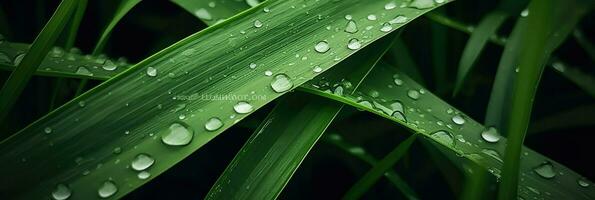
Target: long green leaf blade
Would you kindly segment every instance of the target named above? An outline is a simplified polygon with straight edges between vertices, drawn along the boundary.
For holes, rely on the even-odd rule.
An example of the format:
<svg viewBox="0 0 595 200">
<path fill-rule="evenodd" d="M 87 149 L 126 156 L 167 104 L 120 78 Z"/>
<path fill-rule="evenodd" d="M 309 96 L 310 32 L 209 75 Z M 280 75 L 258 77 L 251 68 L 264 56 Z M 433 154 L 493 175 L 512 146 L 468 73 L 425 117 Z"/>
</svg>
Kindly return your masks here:
<svg viewBox="0 0 595 200">
<path fill-rule="evenodd" d="M 217 96 L 244 95 L 262 97 L 249 103 L 256 109 L 278 97 L 288 90 L 284 73 L 295 87 L 318 75 L 311 70 L 317 65 L 325 71 L 357 51 L 346 47 L 350 39 L 358 38 L 362 48 L 407 23 L 383 24 L 402 14 L 410 21 L 430 10 L 406 7 L 384 10 L 384 2 L 351 0 L 293 1 L 269 0 L 249 10 L 191 36 L 169 47 L 82 95 L 34 123 L 0 144 L 0 149 L 12 153 L 0 155 L 0 160 L 9 164 L 0 166 L 0 178 L 15 183 L 0 189 L 1 193 L 20 198 L 47 198 L 59 183 L 66 185 L 73 191 L 73 198 L 96 198 L 101 185 L 114 183 L 119 190 L 110 197 L 119 198 L 163 172 L 214 138 L 246 115 L 234 113 L 233 106 L 237 101 L 216 101 L 204 100 Z M 138 179 L 136 171 L 126 168 L 140 153 L 150 155 L 157 160 L 146 171 L 153 175 L 147 179 Z M 189 145 L 175 147 L 164 145 L 161 138 L 183 126 L 194 135 Z M 351 14 L 360 31 L 353 33 L 343 31 L 348 22 L 343 18 L 347 14 Z M 376 21 L 370 21 L 365 18 L 372 12 L 379 16 Z M 35 168 L 42 165 L 47 167 L 43 172 Z M 251 63 L 257 64 L 256 70 L 249 67 Z M 121 149 L 120 154 L 114 155 L 114 149 Z M 274 76 L 266 76 L 264 71 L 270 71 Z M 82 163 L 64 161 L 74 161 L 83 158 Z M 326 30 L 327 25 L 337 29 Z M 26 160 L 27 162 L 12 162 L 16 160 Z M 317 13 L 320 15 L 309 15 L 305 13 Z M 265 7 L 271 10 L 263 13 Z M 278 92 L 273 91 L 271 83 Z M 365 30 L 369 25 L 373 29 Z"/>
<path fill-rule="evenodd" d="M 0 92 L 0 122 L 4 122 L 4 120 L 9 113 L 12 107 L 41 62 L 47 53 L 54 44 L 62 31 L 68 20 L 67 19 L 73 12 L 77 2 L 76 0 L 63 0 L 60 4 L 50 19 L 39 34 L 26 54 L 17 55 L 14 59 L 14 64 L 17 66 L 3 86 Z"/>
</svg>

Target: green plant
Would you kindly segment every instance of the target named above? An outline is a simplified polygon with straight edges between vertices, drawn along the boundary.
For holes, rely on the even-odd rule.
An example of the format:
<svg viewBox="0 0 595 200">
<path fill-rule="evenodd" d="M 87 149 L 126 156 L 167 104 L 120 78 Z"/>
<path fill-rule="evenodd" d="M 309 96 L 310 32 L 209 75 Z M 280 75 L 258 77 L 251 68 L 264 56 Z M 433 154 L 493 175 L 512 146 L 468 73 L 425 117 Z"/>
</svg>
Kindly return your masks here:
<svg viewBox="0 0 595 200">
<path fill-rule="evenodd" d="M 245 198 L 270 199 L 278 197 L 320 137 L 338 120 L 352 119 L 358 114 L 350 108 L 356 108 L 386 119 L 403 128 L 400 132 L 414 134 L 399 145 L 383 159 L 377 162 L 360 147 L 349 147 L 338 134 L 332 134 L 328 142 L 375 166 L 344 197 L 348 199 L 360 198 L 383 174 L 409 199 L 419 198 L 407 181 L 388 170 L 406 155 L 415 138 L 424 141 L 424 147 L 449 159 L 454 167 L 469 179 L 464 198 L 474 198 L 503 175 L 498 198 L 562 198 L 585 199 L 593 198 L 595 191 L 586 179 L 560 164 L 523 146 L 535 91 L 544 66 L 548 63 L 589 94 L 593 95 L 592 77 L 549 55 L 562 44 L 581 18 L 594 6 L 592 1 L 532 1 L 529 5 L 530 15 L 519 18 L 508 40 L 494 35 L 507 16 L 513 15 L 522 2 L 504 1 L 500 8 L 509 14 L 493 11 L 474 31 L 440 13 L 427 14 L 433 25 L 432 55 L 435 89 L 439 95 L 454 92 L 460 97 L 473 92 L 474 84 L 465 85 L 482 49 L 490 41 L 505 46 L 487 113 L 485 127 L 415 82 L 428 82 L 427 70 L 418 67 L 401 34 L 393 32 L 435 8 L 446 5 L 448 1 L 419 0 L 409 1 L 276 1 L 198 1 L 176 0 L 174 2 L 210 26 L 166 48 L 131 66 L 126 62 L 99 56 L 116 24 L 141 1 L 121 1 L 90 55 L 67 52 L 60 48 L 51 49 L 52 41 L 43 43 L 43 51 L 34 54 L 38 64 L 28 64 L 26 76 L 36 75 L 81 79 L 74 99 L 2 141 L 0 160 L 9 164 L 0 166 L 0 178 L 14 184 L 3 185 L 1 194 L 11 198 L 72 198 L 123 197 L 187 157 L 236 124 L 247 126 L 242 120 L 278 97 L 284 96 L 258 128 L 249 126 L 254 132 L 205 197 L 211 199 Z M 472 34 L 461 60 L 454 90 L 447 82 L 446 30 L 441 24 Z M 22 66 L 15 66 L 12 58 L 30 54 L 39 46 L 37 41 L 31 45 L 2 41 L 0 45 L 0 59 L 7 60 L 0 67 L 19 75 Z M 72 47 L 77 26 L 88 2 L 66 0 L 49 22 L 48 27 L 65 16 L 76 13 L 63 46 Z M 105 81 L 81 95 L 89 79 Z M 2 95 L 6 110 L 19 95 Z M 589 41 L 578 31 L 576 37 L 589 53 Z M 40 34 L 60 35 L 59 27 Z M 7 81 L 4 87 L 17 90 L 23 89 Z M 452 169 L 440 165 L 446 176 L 452 176 Z M 15 78 L 22 86 L 29 78 Z M 510 142 L 498 134 L 498 130 L 511 138 Z M 483 171 L 489 171 L 490 178 L 483 176 Z M 49 166 L 43 170 L 35 170 L 40 166 Z M 515 66 L 522 70 L 515 75 Z M 58 95 L 56 89 L 51 101 Z M 45 180 L 31 188 L 40 179 Z"/>
</svg>

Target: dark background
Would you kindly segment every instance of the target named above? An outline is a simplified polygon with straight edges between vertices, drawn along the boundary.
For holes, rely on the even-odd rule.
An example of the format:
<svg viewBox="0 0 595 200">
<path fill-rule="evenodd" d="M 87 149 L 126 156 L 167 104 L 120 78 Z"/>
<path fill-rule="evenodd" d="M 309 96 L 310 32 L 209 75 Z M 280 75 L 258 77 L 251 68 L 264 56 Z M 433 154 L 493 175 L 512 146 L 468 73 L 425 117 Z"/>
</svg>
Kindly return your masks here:
<svg viewBox="0 0 595 200">
<path fill-rule="evenodd" d="M 527 146 L 567 166 L 591 180 L 595 180 L 595 170 L 593 143 L 595 136 L 595 100 L 552 69 L 545 69 L 537 95 L 533 112 L 533 123 L 525 142 Z M 272 104 L 255 113 L 235 127 L 230 129 L 174 167 L 126 197 L 130 199 L 170 198 L 197 199 L 203 198 L 217 178 L 258 124 L 272 108 Z M 144 0 L 116 26 L 105 52 L 110 57 L 125 57 L 132 63 L 137 62 L 185 37 L 206 27 L 202 22 L 169 1 Z M 348 155 L 332 145 L 321 142 L 311 152 L 285 189 L 279 199 L 337 199 L 369 169 L 368 165 Z M 458 197 L 464 180 L 451 163 L 433 160 L 427 149 L 417 141 L 405 158 L 395 168 L 423 199 L 453 199 Z M 432 31 L 445 31 L 447 39 L 446 66 L 447 89 L 452 89 L 460 56 L 468 38 L 466 34 L 444 27 L 424 18 L 420 18 L 407 26 L 402 36 L 420 68 L 430 90 L 435 92 L 436 84 L 432 68 Z M 360 145 L 377 158 L 381 158 L 408 135 L 407 131 L 381 118 L 359 111 L 352 116 L 333 123 L 329 131 L 340 133 L 350 142 Z M 503 47 L 488 43 L 468 82 L 470 89 L 454 99 L 449 92 L 437 93 L 445 100 L 478 121 L 483 121 L 492 83 Z M 58 0 L 1 0 L 0 7 L 4 14 L 11 32 L 1 32 L 9 41 L 31 43 L 58 4 Z M 15 132 L 48 112 L 48 103 L 55 79 L 46 77 L 33 77 L 10 115 L 11 121 L 2 125 L 0 131 Z M 75 46 L 89 54 L 118 1 L 102 1 L 90 1 Z M 458 0 L 440 10 L 456 20 L 470 24 L 477 24 L 486 13 L 496 8 L 497 1 Z M 572 36 L 553 54 L 590 75 L 595 77 L 595 64 Z M 365 197 L 388 199 L 403 198 L 400 193 L 382 178 Z M 590 41 L 595 41 L 595 23 L 591 12 L 579 25 Z M 80 80 L 71 79 L 59 94 L 60 105 L 72 98 Z M 500 35 L 507 35 L 514 24 L 514 19 L 510 19 L 500 31 Z M 0 82 L 4 82 L 10 73 L 1 70 Z M 560 117 L 559 113 L 577 110 L 569 117 Z M 572 124 L 573 119 L 583 119 L 584 123 Z M 87 89 L 98 83 L 93 81 Z M 552 118 L 553 123 L 543 121 Z"/>
</svg>

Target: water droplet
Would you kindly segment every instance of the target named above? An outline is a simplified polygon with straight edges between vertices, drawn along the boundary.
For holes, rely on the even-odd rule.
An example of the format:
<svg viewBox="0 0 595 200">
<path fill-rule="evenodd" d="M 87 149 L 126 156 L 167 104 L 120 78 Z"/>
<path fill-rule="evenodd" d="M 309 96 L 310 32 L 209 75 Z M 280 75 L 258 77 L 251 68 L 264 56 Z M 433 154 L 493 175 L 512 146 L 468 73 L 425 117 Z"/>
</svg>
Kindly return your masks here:
<svg viewBox="0 0 595 200">
<path fill-rule="evenodd" d="M 330 48 L 329 44 L 325 41 L 322 41 L 318 42 L 315 46 L 315 50 L 320 53 L 326 53 Z"/>
<path fill-rule="evenodd" d="M 371 102 L 370 102 L 366 100 L 361 100 L 363 101 L 360 101 L 357 103 L 365 107 L 373 109 L 374 107 Z"/>
<path fill-rule="evenodd" d="M 149 172 L 145 171 L 142 171 L 138 173 L 137 176 L 139 179 L 144 180 L 150 177 L 151 174 Z"/>
<path fill-rule="evenodd" d="M 566 66 L 562 63 L 557 61 L 553 63 L 552 66 L 555 69 L 561 72 L 565 72 L 566 68 Z"/>
<path fill-rule="evenodd" d="M 258 5 L 260 3 L 259 0 L 246 0 L 246 2 L 250 7 L 254 7 Z"/>
<path fill-rule="evenodd" d="M 315 73 L 319 73 L 322 72 L 322 68 L 319 66 L 315 66 L 313 69 L 314 74 Z"/>
<path fill-rule="evenodd" d="M 521 17 L 527 17 L 529 14 L 529 10 L 528 9 L 524 9 L 520 14 Z"/>
<path fill-rule="evenodd" d="M 157 74 L 157 69 L 153 67 L 148 67 L 146 71 L 146 74 L 151 77 L 155 77 Z"/>
<path fill-rule="evenodd" d="M 385 32 L 390 32 L 392 29 L 392 25 L 389 23 L 384 23 L 380 29 L 380 31 Z"/>
<path fill-rule="evenodd" d="M 464 124 L 465 122 L 465 120 L 461 115 L 457 114 L 458 115 L 454 115 L 452 118 L 452 120 L 455 124 L 460 125 Z"/>
<path fill-rule="evenodd" d="M 484 129 L 481 134 L 481 137 L 486 141 L 491 143 L 495 143 L 499 141 L 500 140 L 500 136 L 498 132 L 497 133 L 497 129 L 493 127 L 489 127 L 489 128 Z"/>
<path fill-rule="evenodd" d="M 82 67 L 78 67 L 76 72 L 74 73 L 87 76 L 93 76 L 93 72 L 92 74 L 87 68 L 80 66 Z"/>
<path fill-rule="evenodd" d="M 348 20 L 352 20 L 353 19 L 352 15 L 345 15 L 345 19 Z"/>
<path fill-rule="evenodd" d="M 361 48 L 361 44 L 359 40 L 355 38 L 351 38 L 353 39 L 350 39 L 348 45 L 347 45 L 349 49 L 353 50 L 357 50 L 357 49 Z"/>
<path fill-rule="evenodd" d="M 434 0 L 435 2 L 436 3 L 441 4 L 445 2 L 445 0 Z"/>
<path fill-rule="evenodd" d="M 79 101 L 78 103 L 79 107 L 85 107 L 86 103 L 85 101 Z"/>
<path fill-rule="evenodd" d="M 577 181 L 578 185 L 582 187 L 586 187 L 590 186 L 590 183 L 584 178 L 579 178 Z"/>
<path fill-rule="evenodd" d="M 162 135 L 161 139 L 164 144 L 172 146 L 181 146 L 189 144 L 192 141 L 193 137 L 193 131 L 184 125 L 180 123 L 174 123 L 169 126 L 169 131 L 163 135 Z"/>
<path fill-rule="evenodd" d="M 276 75 L 270 85 L 273 90 L 278 93 L 286 92 L 286 91 L 290 90 L 293 86 L 293 82 L 291 80 L 287 75 L 283 74 L 279 74 L 277 75 Z"/>
<path fill-rule="evenodd" d="M 349 21 L 348 21 L 344 31 L 348 33 L 353 33 L 351 34 L 358 32 L 357 23 L 356 25 L 355 21 L 351 20 Z"/>
<path fill-rule="evenodd" d="M 398 16 L 391 20 L 389 23 L 394 24 L 401 24 L 407 22 L 408 18 L 402 15 L 398 15 Z"/>
<path fill-rule="evenodd" d="M 266 13 L 270 12 L 270 8 L 266 7 L 262 10 Z"/>
<path fill-rule="evenodd" d="M 254 69 L 257 67 L 257 64 L 253 63 L 250 63 L 249 66 L 249 68 Z"/>
<path fill-rule="evenodd" d="M 69 187 L 63 184 L 58 184 L 52 193 L 52 198 L 56 200 L 63 200 L 68 199 L 71 195 L 72 193 Z"/>
<path fill-rule="evenodd" d="M 223 122 L 218 118 L 217 117 L 213 117 L 209 119 L 208 119 L 206 123 L 205 124 L 205 129 L 208 131 L 215 131 L 222 127 L 223 126 Z"/>
<path fill-rule="evenodd" d="M 142 171 L 148 168 L 154 164 L 155 163 L 155 159 L 153 159 L 150 155 L 142 153 L 140 154 L 138 154 L 134 159 L 131 164 L 132 169 L 133 169 L 137 171 Z"/>
<path fill-rule="evenodd" d="M 409 8 L 410 7 L 418 9 L 426 9 L 431 8 L 435 6 L 435 4 L 433 0 L 415 0 L 409 4 Z"/>
<path fill-rule="evenodd" d="M 272 76 L 273 75 L 272 71 L 268 70 L 264 72 L 265 76 Z"/>
<path fill-rule="evenodd" d="M 342 86 L 341 87 L 340 85 L 336 87 L 333 92 L 334 94 L 339 96 L 343 96 L 343 94 L 344 90 Z"/>
<path fill-rule="evenodd" d="M 117 69 L 117 65 L 113 62 L 109 60 L 106 60 L 102 67 L 105 70 L 109 71 L 113 71 Z"/>
<path fill-rule="evenodd" d="M 541 164 L 533 169 L 535 173 L 544 178 L 549 179 L 554 178 L 556 175 L 556 171 L 555 173 L 554 168 L 551 162 L 547 161 Z"/>
<path fill-rule="evenodd" d="M 394 82 L 397 86 L 401 86 L 403 84 L 403 80 L 399 79 L 400 78 L 396 78 L 395 77 Z"/>
<path fill-rule="evenodd" d="M 367 16 L 367 19 L 373 21 L 377 20 L 377 16 L 373 14 L 371 14 Z"/>
<path fill-rule="evenodd" d="M 207 10 L 203 8 L 201 8 L 197 9 L 194 13 L 194 15 L 200 18 L 200 19 L 207 20 L 212 20 L 212 16 L 211 15 Z"/>
<path fill-rule="evenodd" d="M 482 152 L 487 155 L 491 157 L 492 157 L 500 162 L 504 162 L 503 161 L 500 156 L 500 155 L 497 151 L 490 149 L 482 149 Z"/>
<path fill-rule="evenodd" d="M 47 134 L 51 133 L 53 131 L 51 127 L 46 127 L 45 129 L 44 127 L 44 132 Z"/>
<path fill-rule="evenodd" d="M 453 135 L 450 133 L 446 131 L 441 130 L 436 132 L 435 132 L 431 134 L 432 137 L 437 139 L 439 142 L 447 145 L 454 146 L 454 144 Z"/>
<path fill-rule="evenodd" d="M 116 154 L 120 154 L 122 151 L 121 147 L 117 147 L 113 149 L 113 153 Z"/>
<path fill-rule="evenodd" d="M 259 20 L 255 20 L 253 24 L 255 28 L 259 28 L 263 26 L 263 23 Z"/>
<path fill-rule="evenodd" d="M 391 10 L 397 7 L 396 3 L 393 1 L 390 2 L 384 5 L 385 10 Z"/>
<path fill-rule="evenodd" d="M 404 116 L 403 112 L 399 111 L 395 111 L 390 115 L 393 117 L 401 121 L 406 122 L 407 122 L 405 115 Z"/>
<path fill-rule="evenodd" d="M 409 90 L 407 94 L 407 96 L 414 100 L 415 100 L 419 99 L 420 95 L 418 91 L 416 90 Z"/>
<path fill-rule="evenodd" d="M 105 181 L 98 190 L 98 193 L 99 197 L 103 198 L 107 198 L 113 196 L 118 190 L 118 189 L 114 182 L 107 180 L 109 181 Z"/>
<path fill-rule="evenodd" d="M 245 101 L 241 101 L 239 102 L 233 106 L 233 108 L 236 113 L 243 114 L 248 113 L 253 111 L 253 106 L 247 102 Z"/>
<path fill-rule="evenodd" d="M 16 66 L 18 66 L 22 61 L 25 55 L 26 54 L 22 53 L 18 55 L 14 58 L 13 64 Z"/>
</svg>

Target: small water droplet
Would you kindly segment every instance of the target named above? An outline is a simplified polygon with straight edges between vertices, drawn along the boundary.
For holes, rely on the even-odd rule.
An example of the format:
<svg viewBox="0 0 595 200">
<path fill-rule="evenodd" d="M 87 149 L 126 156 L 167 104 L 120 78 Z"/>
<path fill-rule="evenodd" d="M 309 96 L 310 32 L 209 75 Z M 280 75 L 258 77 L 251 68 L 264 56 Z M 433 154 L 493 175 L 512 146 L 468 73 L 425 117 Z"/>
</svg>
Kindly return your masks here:
<svg viewBox="0 0 595 200">
<path fill-rule="evenodd" d="M 340 84 L 339 86 L 335 87 L 333 92 L 334 94 L 339 96 L 343 96 L 344 89 L 343 88 Z"/>
<path fill-rule="evenodd" d="M 326 53 L 330 48 L 329 44 L 325 41 L 322 41 L 318 42 L 315 46 L 315 51 L 319 52 L 320 53 Z"/>
<path fill-rule="evenodd" d="M 377 16 L 373 14 L 371 14 L 367 16 L 367 19 L 371 21 L 373 21 L 377 20 Z"/>
<path fill-rule="evenodd" d="M 390 2 L 386 4 L 385 3 L 384 9 L 387 10 L 391 10 L 397 7 L 397 4 L 393 1 Z"/>
<path fill-rule="evenodd" d="M 113 71 L 117 69 L 117 65 L 113 62 L 110 60 L 106 60 L 104 64 L 102 66 L 103 69 L 109 71 Z"/>
<path fill-rule="evenodd" d="M 148 168 L 154 164 L 155 163 L 155 159 L 153 159 L 150 155 L 142 153 L 140 154 L 138 154 L 134 159 L 131 164 L 132 169 L 133 169 L 137 171 L 142 171 Z"/>
<path fill-rule="evenodd" d="M 361 44 L 359 40 L 355 38 L 351 38 L 353 39 L 350 39 L 348 45 L 347 45 L 349 49 L 353 50 L 357 50 L 357 49 L 361 48 Z"/>
<path fill-rule="evenodd" d="M 273 75 L 272 71 L 268 70 L 264 72 L 265 76 L 272 76 Z"/>
<path fill-rule="evenodd" d="M 280 93 L 285 92 L 289 90 L 293 87 L 293 83 L 289 77 L 285 74 L 277 74 L 274 78 L 270 85 L 273 90 L 278 93 Z"/>
<path fill-rule="evenodd" d="M 194 10 L 194 15 L 200 18 L 200 19 L 207 20 L 212 20 L 212 16 L 211 15 L 207 10 L 203 8 L 200 8 L 195 11 Z"/>
<path fill-rule="evenodd" d="M 269 13 L 270 12 L 270 8 L 266 7 L 262 10 L 266 13 Z"/>
<path fill-rule="evenodd" d="M 82 67 L 78 67 L 76 72 L 74 73 L 87 76 L 93 76 L 93 73 L 89 71 L 86 67 L 80 66 Z"/>
<path fill-rule="evenodd" d="M 47 134 L 51 133 L 53 131 L 51 127 L 46 127 L 45 129 L 44 127 L 44 132 Z"/>
<path fill-rule="evenodd" d="M 345 19 L 348 20 L 352 20 L 353 19 L 352 15 L 345 15 Z"/>
<path fill-rule="evenodd" d="M 398 15 L 398 16 L 391 20 L 389 23 L 394 24 L 401 24 L 407 22 L 408 18 L 402 15 Z"/>
<path fill-rule="evenodd" d="M 323 69 L 319 66 L 315 66 L 313 69 L 314 74 L 315 73 L 318 73 L 322 72 Z"/>
<path fill-rule="evenodd" d="M 98 193 L 99 197 L 103 198 L 107 198 L 113 196 L 118 190 L 118 189 L 114 182 L 108 180 L 103 183 L 98 190 Z"/>
<path fill-rule="evenodd" d="M 249 66 L 249 68 L 254 69 L 257 67 L 257 64 L 253 63 L 250 63 Z"/>
<path fill-rule="evenodd" d="M 555 173 L 554 168 L 551 162 L 547 161 L 545 162 L 544 162 L 533 169 L 535 173 L 536 173 L 543 178 L 550 179 L 555 177 L 556 175 L 556 171 Z"/>
<path fill-rule="evenodd" d="M 192 141 L 193 137 L 193 130 L 184 125 L 180 123 L 174 123 L 169 126 L 169 131 L 163 135 L 162 135 L 161 139 L 164 144 L 172 146 L 183 146 L 188 144 Z"/>
<path fill-rule="evenodd" d="M 528 9 L 524 9 L 520 14 L 521 17 L 527 17 L 529 14 L 529 10 Z"/>
<path fill-rule="evenodd" d="M 358 32 L 358 30 L 356 22 L 352 20 L 348 21 L 344 31 L 348 33 L 353 33 L 351 34 Z"/>
<path fill-rule="evenodd" d="M 145 171 L 142 171 L 138 173 L 137 176 L 139 179 L 144 180 L 150 177 L 151 174 L 149 172 Z"/>
<path fill-rule="evenodd" d="M 215 131 L 222 127 L 223 126 L 223 122 L 218 118 L 217 117 L 213 117 L 209 119 L 208 119 L 206 123 L 205 124 L 205 129 L 208 131 Z"/>
<path fill-rule="evenodd" d="M 457 114 L 453 116 L 452 119 L 453 122 L 458 125 L 463 125 L 465 122 L 465 120 L 461 115 Z"/>
<path fill-rule="evenodd" d="M 406 122 L 407 122 L 407 120 L 404 114 L 402 113 L 404 112 L 399 111 L 395 111 L 390 115 L 393 117 L 401 121 Z"/>
<path fill-rule="evenodd" d="M 489 128 L 484 129 L 481 134 L 481 137 L 486 141 L 491 143 L 495 143 L 499 141 L 500 140 L 500 136 L 498 132 L 497 133 L 497 129 L 493 127 L 489 127 Z"/>
<path fill-rule="evenodd" d="M 151 77 L 155 77 L 157 74 L 157 69 L 153 67 L 148 67 L 146 71 L 146 74 Z"/>
<path fill-rule="evenodd" d="M 482 152 L 487 155 L 491 157 L 492 157 L 500 162 L 504 162 L 503 161 L 500 156 L 500 155 L 497 151 L 490 149 L 482 149 Z"/>
<path fill-rule="evenodd" d="M 255 20 L 253 24 L 255 28 L 259 28 L 263 26 L 263 23 L 259 20 Z"/>
<path fill-rule="evenodd" d="M 431 8 L 435 6 L 435 2 L 432 0 L 415 0 L 409 4 L 409 8 L 410 7 L 418 9 L 426 9 Z"/>
<path fill-rule="evenodd" d="M 85 107 L 86 103 L 85 101 L 79 101 L 78 103 L 79 107 Z"/>
<path fill-rule="evenodd" d="M 407 96 L 414 100 L 415 100 L 419 99 L 420 95 L 420 93 L 416 90 L 409 90 L 407 94 Z"/>
<path fill-rule="evenodd" d="M 250 7 L 254 7 L 258 5 L 260 3 L 259 0 L 246 0 L 246 2 Z"/>
<path fill-rule="evenodd" d="M 52 198 L 56 200 L 63 200 L 68 199 L 71 195 L 72 193 L 69 187 L 63 184 L 58 184 L 52 193 Z"/>
<path fill-rule="evenodd" d="M 385 32 L 390 32 L 392 29 L 392 25 L 389 23 L 384 23 L 380 29 L 380 31 Z"/>
<path fill-rule="evenodd" d="M 116 154 L 120 154 L 122 151 L 121 147 L 117 147 L 113 149 L 113 153 Z"/>
<path fill-rule="evenodd" d="M 245 101 L 241 101 L 239 102 L 233 106 L 234 111 L 239 114 L 245 114 L 253 111 L 253 106 L 247 102 Z"/>
<path fill-rule="evenodd" d="M 435 132 L 430 135 L 435 138 L 439 141 L 439 142 L 450 146 L 454 146 L 454 142 L 453 138 L 454 138 L 452 134 L 446 131 L 441 130 L 436 132 Z"/>
<path fill-rule="evenodd" d="M 590 186 L 590 183 L 584 178 L 579 178 L 577 181 L 578 185 L 582 187 L 586 187 Z"/>
</svg>

